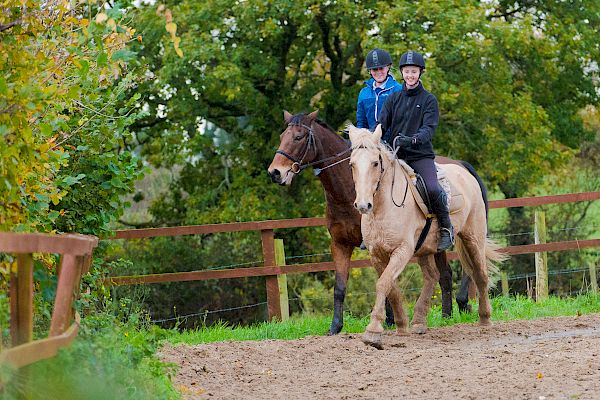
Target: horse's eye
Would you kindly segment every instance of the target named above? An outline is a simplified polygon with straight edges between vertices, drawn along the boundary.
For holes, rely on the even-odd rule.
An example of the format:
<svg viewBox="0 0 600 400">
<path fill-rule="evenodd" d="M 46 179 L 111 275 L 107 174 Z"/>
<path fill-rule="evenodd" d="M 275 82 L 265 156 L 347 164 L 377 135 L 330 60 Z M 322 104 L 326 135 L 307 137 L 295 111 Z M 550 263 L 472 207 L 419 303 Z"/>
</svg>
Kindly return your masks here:
<svg viewBox="0 0 600 400">
<path fill-rule="evenodd" d="M 379 162 L 378 161 L 374 161 L 376 162 L 373 162 L 373 167 L 378 167 L 379 166 Z"/>
<path fill-rule="evenodd" d="M 298 141 L 302 139 L 303 137 L 303 135 L 296 135 L 294 138 L 295 141 Z"/>
</svg>

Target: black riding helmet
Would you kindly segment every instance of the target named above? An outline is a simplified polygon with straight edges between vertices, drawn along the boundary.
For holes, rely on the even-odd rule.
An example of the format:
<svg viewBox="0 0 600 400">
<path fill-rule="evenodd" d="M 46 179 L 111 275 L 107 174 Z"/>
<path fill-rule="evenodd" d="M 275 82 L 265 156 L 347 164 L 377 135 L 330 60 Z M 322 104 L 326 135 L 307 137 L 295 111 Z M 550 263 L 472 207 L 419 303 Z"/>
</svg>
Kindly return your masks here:
<svg viewBox="0 0 600 400">
<path fill-rule="evenodd" d="M 401 55 L 399 66 L 400 69 L 405 66 L 419 66 L 422 70 L 425 69 L 425 62 L 424 58 L 422 54 L 414 51 L 408 51 Z"/>
<path fill-rule="evenodd" d="M 366 59 L 366 65 L 367 69 L 371 69 L 384 67 L 393 64 L 390 54 L 386 51 L 382 49 L 377 48 L 372 50 L 367 54 Z"/>
</svg>

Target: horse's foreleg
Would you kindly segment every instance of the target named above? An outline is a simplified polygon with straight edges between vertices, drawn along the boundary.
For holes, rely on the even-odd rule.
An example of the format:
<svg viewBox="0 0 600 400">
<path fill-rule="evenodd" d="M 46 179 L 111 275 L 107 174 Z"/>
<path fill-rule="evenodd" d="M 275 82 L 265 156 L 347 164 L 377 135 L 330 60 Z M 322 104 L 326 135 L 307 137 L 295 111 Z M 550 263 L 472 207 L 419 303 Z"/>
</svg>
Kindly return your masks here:
<svg viewBox="0 0 600 400">
<path fill-rule="evenodd" d="M 439 271 L 434 264 L 432 255 L 425 257 L 419 257 L 419 263 L 423 274 L 424 282 L 420 295 L 415 305 L 412 323 L 412 333 L 424 334 L 427 329 L 426 317 L 430 308 L 431 298 L 440 277 Z"/>
<path fill-rule="evenodd" d="M 442 306 L 442 317 L 448 318 L 452 316 L 452 271 L 447 259 L 446 251 L 434 254 L 434 256 L 436 265 L 440 275 L 439 283 L 441 288 Z"/>
<path fill-rule="evenodd" d="M 366 329 L 363 339 L 364 342 L 377 348 L 381 348 L 381 335 L 383 332 L 383 321 L 385 317 L 385 301 L 386 297 L 390 292 L 395 284 L 396 280 L 405 267 L 412 255 L 412 248 L 406 243 L 405 245 L 396 249 L 392 254 L 388 263 L 376 284 L 376 295 L 375 304 L 372 310 L 370 322 Z"/>
<path fill-rule="evenodd" d="M 346 289 L 349 272 L 349 265 L 353 247 L 351 246 L 343 245 L 332 241 L 331 249 L 332 251 L 332 256 L 335 266 L 334 306 L 334 313 L 331 325 L 327 335 L 334 335 L 339 333 L 343 326 L 343 312 Z"/>
<path fill-rule="evenodd" d="M 392 311 L 397 333 L 402 334 L 406 333 L 408 329 L 408 316 L 404 307 L 404 299 L 401 291 L 394 282 L 387 296 L 386 306 L 389 303 L 392 309 Z M 377 272 L 378 276 L 381 276 L 385 269 L 386 265 L 387 264 L 373 257 L 372 258 L 373 265 Z M 388 319 L 387 315 L 388 311 L 386 307 L 386 323 Z"/>
</svg>

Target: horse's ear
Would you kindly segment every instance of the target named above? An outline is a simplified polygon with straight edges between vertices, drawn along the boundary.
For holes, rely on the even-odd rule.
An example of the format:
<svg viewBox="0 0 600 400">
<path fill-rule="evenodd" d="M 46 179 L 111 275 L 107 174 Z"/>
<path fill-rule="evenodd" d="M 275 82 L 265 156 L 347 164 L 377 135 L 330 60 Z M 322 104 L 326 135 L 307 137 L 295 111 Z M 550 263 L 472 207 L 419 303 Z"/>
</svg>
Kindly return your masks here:
<svg viewBox="0 0 600 400">
<path fill-rule="evenodd" d="M 351 123 L 348 123 L 346 126 L 346 131 L 348 132 L 349 138 L 352 143 L 355 142 L 356 137 L 358 129 Z"/>
<path fill-rule="evenodd" d="M 284 117 L 285 122 L 289 124 L 291 120 L 293 117 L 293 115 L 286 110 L 283 111 Z"/>
<path fill-rule="evenodd" d="M 373 133 L 373 140 L 375 143 L 379 143 L 380 139 L 381 141 L 382 133 L 382 129 L 381 124 L 378 124 L 374 132 Z"/>
<path fill-rule="evenodd" d="M 318 115 L 318 110 L 316 110 L 312 112 L 308 115 L 308 118 L 312 121 L 316 119 Z"/>
</svg>

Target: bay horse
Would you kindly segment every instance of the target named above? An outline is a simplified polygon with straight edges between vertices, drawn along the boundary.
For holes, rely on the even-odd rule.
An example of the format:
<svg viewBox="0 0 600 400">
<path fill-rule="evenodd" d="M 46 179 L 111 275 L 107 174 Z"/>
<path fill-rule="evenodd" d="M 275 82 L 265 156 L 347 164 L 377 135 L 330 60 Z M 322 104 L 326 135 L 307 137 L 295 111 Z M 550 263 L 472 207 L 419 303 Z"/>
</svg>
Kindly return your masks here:
<svg viewBox="0 0 600 400">
<path fill-rule="evenodd" d="M 353 206 L 355 194 L 351 171 L 348 162 L 351 148 L 349 143 L 323 122 L 317 119 L 318 110 L 308 114 L 299 114 L 293 115 L 284 110 L 284 121 L 288 126 L 280 136 L 280 145 L 268 169 L 272 181 L 281 185 L 290 185 L 294 177 L 305 169 L 312 167 L 322 183 L 326 198 L 326 219 L 331 238 L 331 252 L 335 266 L 334 313 L 328 334 L 333 335 L 339 333 L 343 326 L 343 308 L 349 271 L 349 265 L 353 249 L 361 244 L 360 214 Z M 447 261 L 446 254 L 442 252 L 435 255 L 434 259 L 440 273 L 440 285 L 442 289 L 442 314 L 449 317 L 452 312 L 452 273 Z M 460 311 L 469 311 L 468 298 L 469 277 L 464 273 L 460 291 L 456 298 Z M 436 163 L 464 163 L 438 156 Z M 480 181 L 474 170 L 467 162 L 463 164 Z M 406 326 L 406 319 L 399 324 Z"/>
<path fill-rule="evenodd" d="M 394 289 L 396 280 L 412 257 L 417 256 L 422 267 L 424 278 L 423 289 L 414 308 L 413 325 L 426 327 L 426 318 L 434 288 L 439 275 L 437 270 L 427 261 L 437 250 L 438 235 L 427 235 L 421 247 L 415 251 L 415 246 L 425 225 L 427 211 L 418 204 L 419 197 L 412 188 L 411 175 L 415 173 L 404 161 L 396 158 L 394 152 L 381 142 L 382 131 L 380 124 L 374 132 L 348 125 L 352 148 L 350 162 L 356 194 L 354 206 L 362 215 L 362 233 L 373 263 L 380 275 L 376 284 L 376 298 L 369 324 L 363 337 L 363 342 L 382 349 L 381 343 L 386 295 Z M 456 235 L 456 249 L 463 269 L 473 280 L 477 287 L 479 304 L 478 314 L 480 325 L 490 325 L 491 309 L 488 294 L 489 274 L 499 272 L 495 264 L 506 259 L 496 243 L 487 237 L 487 214 L 479 183 L 468 171 L 456 165 L 444 165 L 443 169 L 450 184 L 451 195 L 450 214 Z M 431 225 L 431 231 L 438 232 L 437 219 Z M 393 308 L 403 307 L 396 303 Z"/>
</svg>

